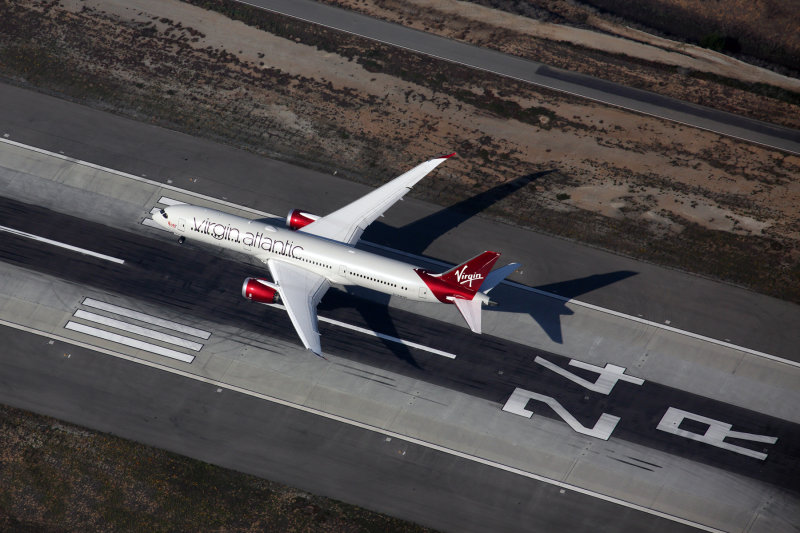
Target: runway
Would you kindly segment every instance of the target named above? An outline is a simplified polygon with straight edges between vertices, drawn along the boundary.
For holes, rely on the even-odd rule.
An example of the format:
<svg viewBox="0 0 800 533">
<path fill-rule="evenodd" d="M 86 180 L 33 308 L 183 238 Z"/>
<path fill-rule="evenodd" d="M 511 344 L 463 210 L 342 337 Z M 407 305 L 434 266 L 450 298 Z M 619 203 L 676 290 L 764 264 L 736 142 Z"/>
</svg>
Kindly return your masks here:
<svg viewBox="0 0 800 533">
<path fill-rule="evenodd" d="M 613 395 L 591 394 L 535 361 L 536 356 L 566 368 L 570 358 L 520 345 L 487 335 L 475 336 L 463 327 L 435 321 L 421 322 L 421 316 L 333 290 L 319 306 L 320 316 L 363 328 L 413 340 L 419 344 L 458 354 L 454 360 L 321 323 L 325 353 L 383 372 L 400 375 L 503 405 L 517 387 L 555 398 L 582 423 L 590 428 L 602 413 L 609 412 L 621 418 L 613 436 L 650 448 L 689 458 L 790 489 L 800 489 L 793 464 L 800 455 L 800 426 L 649 381 L 643 384 L 620 383 Z M 116 294 L 177 310 L 193 323 L 198 319 L 300 344 L 285 312 L 246 302 L 240 295 L 241 280 L 253 274 L 255 266 L 226 257 L 210 255 L 211 250 L 189 245 L 177 246 L 171 236 L 161 239 L 129 233 L 0 197 L 1 225 L 26 228 L 29 232 L 57 240 L 68 240 L 75 246 L 100 250 L 103 255 L 126 258 L 124 265 L 45 246 L 38 241 L 14 235 L 4 240 L 0 255 L 5 262 L 102 292 Z M 660 418 L 670 405 L 731 423 L 744 432 L 779 437 L 776 445 L 770 447 L 768 463 L 759 463 L 739 454 L 720 454 L 718 450 L 670 439 L 656 428 Z M 540 414 L 558 420 L 556 413 L 546 409 Z"/>
<path fill-rule="evenodd" d="M 437 58 L 498 74 L 546 88 L 634 111 L 793 153 L 800 154 L 800 131 L 794 130 L 671 98 L 646 91 L 627 87 L 597 78 L 548 66 L 544 64 L 456 41 L 309 0 L 251 0 L 239 2 L 250 5 Z"/>
<path fill-rule="evenodd" d="M 4 362 L 3 401 L 200 457 L 452 531 L 495 529 L 529 531 L 534 520 L 542 529 L 607 529 L 788 531 L 797 512 L 798 422 L 795 412 L 797 368 L 649 327 L 553 301 L 557 311 L 533 321 L 516 302 L 547 310 L 547 298 L 503 288 L 504 314 L 486 314 L 489 335 L 473 336 L 456 315 L 422 310 L 331 291 L 319 308 L 324 317 L 455 354 L 455 359 L 322 323 L 323 346 L 331 362 L 306 357 L 283 310 L 250 304 L 239 295 L 241 280 L 259 269 L 234 255 L 220 255 L 192 245 L 178 246 L 171 236 L 140 224 L 143 218 L 167 193 L 204 203 L 213 200 L 3 142 L 0 161 L 3 190 L 0 225 L 125 261 L 120 263 L 16 234 L 1 235 L 2 276 L 0 316 L 40 331 L 39 338 L 2 328 L 18 355 Z M 202 348 L 194 350 L 113 328 L 119 334 L 193 355 L 190 363 L 68 329 L 70 321 L 110 331 L 87 312 L 130 323 L 120 308 L 157 318 L 146 327 L 188 339 L 187 334 L 164 330 L 163 321 L 183 324 L 209 336 L 190 335 Z M 587 389 L 607 362 L 624 366 L 626 376 L 604 392 Z M 556 324 L 562 333 L 562 352 L 542 349 Z M 565 411 L 548 408 L 529 393 L 554 399 Z M 274 406 L 248 403 L 269 396 L 289 411 Z M 737 438 L 716 441 L 707 431 L 714 430 Z M 275 428 L 275 440 L 264 436 L 261 427 Z M 235 391 L 248 397 L 219 401 Z M 96 300 L 117 306 L 98 310 Z M 115 377 L 124 375 L 130 382 L 121 387 Z M 318 420 L 297 413 L 332 416 Z M 37 195 L 52 201 L 26 202 Z M 190 141 L 169 131 L 157 133 Z"/>
</svg>

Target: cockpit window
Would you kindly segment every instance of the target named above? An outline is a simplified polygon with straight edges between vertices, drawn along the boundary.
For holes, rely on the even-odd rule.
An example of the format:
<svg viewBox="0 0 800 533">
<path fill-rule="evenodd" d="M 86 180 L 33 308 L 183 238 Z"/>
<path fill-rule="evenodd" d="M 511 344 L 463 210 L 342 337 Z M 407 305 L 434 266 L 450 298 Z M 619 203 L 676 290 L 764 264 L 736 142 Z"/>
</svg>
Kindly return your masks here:
<svg viewBox="0 0 800 533">
<path fill-rule="evenodd" d="M 162 216 L 166 219 L 168 218 L 167 212 L 163 209 L 160 209 L 160 212 Z"/>
</svg>

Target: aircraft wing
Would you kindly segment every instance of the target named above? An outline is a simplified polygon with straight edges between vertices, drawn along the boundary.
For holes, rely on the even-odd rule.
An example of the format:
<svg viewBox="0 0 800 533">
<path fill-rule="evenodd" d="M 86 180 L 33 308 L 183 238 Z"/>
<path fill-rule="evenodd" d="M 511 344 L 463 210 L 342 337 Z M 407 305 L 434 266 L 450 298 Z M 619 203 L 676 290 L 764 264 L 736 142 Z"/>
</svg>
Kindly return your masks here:
<svg viewBox="0 0 800 533">
<path fill-rule="evenodd" d="M 316 307 L 330 285 L 326 278 L 303 269 L 271 258 L 267 263 L 281 296 L 282 301 L 297 332 L 305 347 L 318 355 L 322 355 L 321 349 L 320 336 L 317 326 L 317 316 Z"/>
<path fill-rule="evenodd" d="M 368 226 L 399 200 L 418 182 L 440 164 L 455 154 L 452 154 L 424 162 L 398 177 L 350 204 L 304 227 L 299 231 L 349 244 L 355 244 Z"/>
</svg>

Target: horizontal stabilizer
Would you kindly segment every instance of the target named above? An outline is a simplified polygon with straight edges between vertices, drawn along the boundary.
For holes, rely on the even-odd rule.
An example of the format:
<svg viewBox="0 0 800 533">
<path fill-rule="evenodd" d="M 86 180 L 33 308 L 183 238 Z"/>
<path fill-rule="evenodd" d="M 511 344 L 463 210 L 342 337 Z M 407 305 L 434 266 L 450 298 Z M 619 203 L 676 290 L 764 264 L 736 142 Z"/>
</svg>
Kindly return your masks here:
<svg viewBox="0 0 800 533">
<path fill-rule="evenodd" d="M 518 263 L 511 263 L 503 267 L 495 270 L 489 273 L 481 286 L 480 291 L 486 294 L 501 282 L 509 275 L 519 268 L 522 264 Z"/>
<path fill-rule="evenodd" d="M 458 298 L 454 298 L 453 302 L 466 321 L 472 331 L 479 334 L 481 333 L 481 301 L 476 298 L 469 300 Z"/>
</svg>

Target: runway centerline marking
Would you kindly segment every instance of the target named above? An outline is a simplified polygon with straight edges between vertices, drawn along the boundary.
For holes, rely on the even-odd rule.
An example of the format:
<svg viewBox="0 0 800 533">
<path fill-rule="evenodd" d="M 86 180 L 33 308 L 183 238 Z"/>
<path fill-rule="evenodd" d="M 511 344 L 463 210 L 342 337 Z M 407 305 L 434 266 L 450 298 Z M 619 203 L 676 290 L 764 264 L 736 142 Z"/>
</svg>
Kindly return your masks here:
<svg viewBox="0 0 800 533">
<path fill-rule="evenodd" d="M 434 348 L 410 341 L 357 326 L 322 316 L 318 316 L 319 321 L 327 323 L 376 337 L 410 347 L 425 351 L 451 359 L 455 359 L 457 355 Z M 286 311 L 285 306 L 278 304 L 265 304 L 271 307 Z"/>
<path fill-rule="evenodd" d="M 39 236 L 12 228 L 4 226 L 0 226 L 0 230 L 8 233 L 62 248 L 77 252 L 97 258 L 119 264 L 124 264 L 124 260 L 82 248 L 58 241 Z"/>
<path fill-rule="evenodd" d="M 132 356 L 19 324 L 0 319 L 0 324 L 50 339 L 54 339 L 101 353 L 198 381 L 267 401 L 379 434 L 387 437 L 396 438 L 430 449 L 551 485 L 628 508 L 712 533 L 725 533 L 718 529 L 638 504 L 527 471 L 434 443 L 345 417 L 241 387 L 198 375 L 182 370 Z"/>
<path fill-rule="evenodd" d="M 607 314 L 706 342 L 743 352 L 758 357 L 800 368 L 800 362 L 794 361 L 691 332 L 683 330 L 616 311 L 526 286 L 516 282 L 505 280 L 500 283 L 530 292 Z M 256 215 L 260 217 L 277 217 L 275 215 L 199 193 L 186 190 L 169 184 L 163 183 L 60 154 L 0 137 L 0 142 L 43 154 L 90 168 L 107 172 L 129 179 L 167 190 L 176 192 Z M 453 266 L 448 263 L 398 250 L 366 241 L 359 242 L 370 246 L 435 264 Z"/>
<path fill-rule="evenodd" d="M 440 350 L 410 341 L 357 326 L 349 324 L 325 317 L 318 316 L 318 320 L 334 325 L 377 337 L 386 340 L 410 347 L 430 352 L 451 359 L 455 359 L 457 355 Z"/>
</svg>

